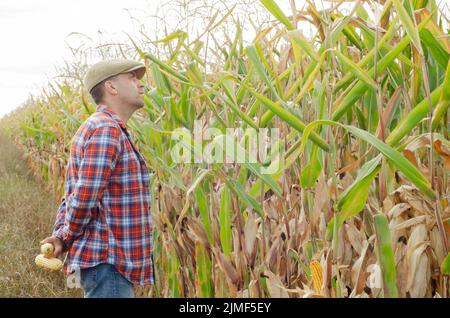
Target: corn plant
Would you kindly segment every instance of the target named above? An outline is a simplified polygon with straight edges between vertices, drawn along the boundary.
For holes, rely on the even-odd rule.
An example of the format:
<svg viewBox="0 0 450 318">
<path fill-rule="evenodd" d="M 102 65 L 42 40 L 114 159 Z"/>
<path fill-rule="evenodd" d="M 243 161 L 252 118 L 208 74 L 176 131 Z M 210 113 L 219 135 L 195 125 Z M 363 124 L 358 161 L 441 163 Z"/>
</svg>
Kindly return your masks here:
<svg viewBox="0 0 450 318">
<path fill-rule="evenodd" d="M 204 34 L 210 40 L 205 44 L 201 36 L 193 40 L 187 31 L 178 30 L 150 43 L 159 49 L 151 51 L 148 36 L 141 41 L 130 37 L 130 47 L 147 65 L 145 106 L 128 122 L 136 142 L 153 173 L 151 191 L 154 227 L 156 279 L 151 295 L 158 297 L 316 297 L 448 297 L 448 253 L 450 221 L 449 192 L 450 143 L 448 136 L 448 108 L 450 104 L 450 50 L 448 16 L 434 1 L 393 0 L 379 1 L 352 1 L 345 15 L 340 2 L 326 9 L 318 9 L 311 0 L 301 11 L 292 4 L 290 16 L 273 0 L 260 0 L 260 7 L 271 15 L 271 20 L 256 29 L 256 35 L 250 43 L 243 38 L 243 26 L 233 8 L 213 15 Z M 60 191 L 71 137 L 78 127 L 95 109 L 79 84 L 57 86 L 43 98 L 5 118 L 1 123 L 27 152 L 33 170 Z M 216 154 L 225 152 L 225 143 L 234 144 L 236 158 L 248 158 L 252 131 L 260 132 L 275 127 L 281 132 L 276 144 L 282 152 L 269 152 L 266 160 L 238 163 L 194 161 L 206 149 L 216 149 Z M 173 151 L 182 142 L 184 152 L 191 155 L 192 161 L 181 163 L 174 160 Z M 240 140 L 226 136 L 226 128 L 238 128 L 245 132 Z M 219 36 L 218 25 L 232 22 L 235 31 Z M 299 29 L 300 22 L 310 24 L 315 33 L 310 38 Z M 216 133 L 197 143 L 192 134 L 198 129 L 201 135 L 208 135 L 213 127 Z M 262 173 L 272 162 L 277 168 L 269 174 Z"/>
</svg>

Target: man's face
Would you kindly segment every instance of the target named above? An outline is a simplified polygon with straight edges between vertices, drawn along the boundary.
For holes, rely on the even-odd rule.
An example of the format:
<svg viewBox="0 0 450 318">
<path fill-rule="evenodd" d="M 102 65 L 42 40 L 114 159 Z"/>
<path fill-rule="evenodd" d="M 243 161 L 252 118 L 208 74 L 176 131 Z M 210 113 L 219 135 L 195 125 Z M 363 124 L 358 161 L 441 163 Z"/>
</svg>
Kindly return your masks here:
<svg viewBox="0 0 450 318">
<path fill-rule="evenodd" d="M 136 71 L 130 72 L 117 75 L 114 79 L 114 86 L 117 91 L 117 97 L 124 103 L 138 109 L 144 106 L 144 85 L 142 85 L 136 76 Z"/>
</svg>

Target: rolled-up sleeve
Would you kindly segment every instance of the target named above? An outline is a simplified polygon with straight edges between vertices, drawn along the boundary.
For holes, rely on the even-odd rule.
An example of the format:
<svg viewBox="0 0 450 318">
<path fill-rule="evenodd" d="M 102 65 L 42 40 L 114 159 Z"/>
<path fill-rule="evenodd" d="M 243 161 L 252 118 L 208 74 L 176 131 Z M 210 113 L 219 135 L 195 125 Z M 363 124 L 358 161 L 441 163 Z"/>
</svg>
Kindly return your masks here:
<svg viewBox="0 0 450 318">
<path fill-rule="evenodd" d="M 91 135 L 84 144 L 83 149 L 83 153 L 78 170 L 78 178 L 74 190 L 71 194 L 61 205 L 58 211 L 57 221 L 55 224 L 54 235 L 63 241 L 65 249 L 70 247 L 73 241 L 83 233 L 85 226 L 90 222 L 92 210 L 96 208 L 110 179 L 111 174 L 115 167 L 121 151 L 120 140 L 120 133 L 119 128 L 111 126 L 103 126 L 94 129 Z"/>
</svg>

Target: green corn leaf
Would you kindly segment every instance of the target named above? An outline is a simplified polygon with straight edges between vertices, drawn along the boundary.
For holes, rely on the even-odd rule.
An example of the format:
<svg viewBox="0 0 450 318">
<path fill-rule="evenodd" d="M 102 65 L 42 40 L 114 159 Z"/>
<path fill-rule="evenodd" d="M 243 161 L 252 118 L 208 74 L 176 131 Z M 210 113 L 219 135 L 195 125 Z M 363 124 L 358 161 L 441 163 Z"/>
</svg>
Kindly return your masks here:
<svg viewBox="0 0 450 318">
<path fill-rule="evenodd" d="M 367 74 L 367 73 L 356 64 L 348 58 L 342 54 L 339 50 L 334 51 L 338 57 L 341 61 L 341 62 L 347 66 L 356 77 L 363 81 L 374 89 L 376 89 L 376 84 L 374 80 L 370 77 Z"/>
<path fill-rule="evenodd" d="M 392 47 L 386 45 L 386 43 L 390 41 L 394 35 L 396 28 L 396 24 L 398 19 L 397 15 L 392 21 L 390 26 L 384 35 L 378 43 L 380 47 L 385 47 L 392 51 Z M 373 47 L 356 65 L 361 68 L 368 65 L 373 62 L 374 57 L 375 53 L 375 47 Z M 337 82 L 334 91 L 336 92 L 350 83 L 354 77 L 353 73 L 347 73 L 344 77 Z M 403 55 L 404 54 L 399 54 L 399 59 L 407 65 L 413 67 L 413 65 L 410 60 Z"/>
<path fill-rule="evenodd" d="M 258 129 L 258 127 L 252 119 L 238 107 L 237 102 L 235 95 L 232 90 L 226 78 L 222 78 L 220 82 L 221 82 L 221 86 L 223 89 L 225 93 L 226 97 L 219 95 L 236 115 L 237 115 L 244 121 L 253 128 Z"/>
<path fill-rule="evenodd" d="M 295 27 L 294 24 L 290 21 L 277 4 L 274 0 L 259 0 L 273 16 L 279 21 L 283 24 L 285 25 L 288 30 L 292 30 L 296 28 Z"/>
<path fill-rule="evenodd" d="M 183 31 L 178 30 L 170 34 L 164 38 L 159 40 L 153 41 L 151 42 L 155 44 L 160 43 L 164 43 L 166 44 L 170 42 L 175 39 L 184 39 L 187 37 L 187 33 Z"/>
<path fill-rule="evenodd" d="M 418 30 L 413 21 L 404 7 L 401 3 L 400 0 L 392 0 L 398 15 L 403 26 L 409 37 L 416 48 L 418 50 L 419 54 L 423 55 L 423 52 L 419 36 Z"/>
<path fill-rule="evenodd" d="M 259 216 L 263 217 L 264 213 L 262 208 L 260 204 L 251 196 L 247 193 L 240 183 L 235 180 L 228 178 L 227 177 L 226 182 L 227 184 L 234 194 L 240 198 L 246 205 L 248 207 L 255 209 Z"/>
<path fill-rule="evenodd" d="M 340 119 L 347 111 L 351 107 L 363 96 L 369 87 L 365 82 L 358 82 L 346 95 L 339 104 L 337 104 L 333 112 L 332 120 L 336 121 Z M 394 59 L 398 58 L 402 51 L 410 44 L 411 38 L 409 37 L 405 37 L 390 51 L 378 62 L 377 69 L 377 74 L 381 74 L 394 60 Z M 427 25 L 432 16 L 430 15 L 419 24 L 418 29 L 420 30 Z M 373 80 L 374 74 L 374 67 L 371 67 L 368 72 Z"/>
<path fill-rule="evenodd" d="M 442 88 L 438 104 L 436 106 L 435 110 L 433 114 L 432 123 L 432 128 L 435 129 L 437 128 L 439 122 L 444 116 L 448 109 L 450 105 L 450 61 L 449 59 L 447 66 L 446 74 L 442 86 Z"/>
<path fill-rule="evenodd" d="M 249 87 L 247 88 L 254 96 L 260 100 L 262 104 L 263 104 L 284 121 L 291 125 L 295 129 L 301 132 L 303 132 L 305 125 L 300 119 L 282 107 L 281 107 L 279 102 L 276 103 Z M 311 140 L 317 144 L 321 148 L 326 151 L 329 151 L 329 147 L 325 141 L 318 135 L 312 132 Z"/>
<path fill-rule="evenodd" d="M 346 129 L 356 136 L 360 138 L 373 145 L 402 172 L 405 176 L 430 198 L 435 199 L 435 194 L 430 185 L 428 181 L 418 169 L 408 160 L 401 154 L 399 152 L 369 133 L 356 127 L 345 125 Z"/>
<path fill-rule="evenodd" d="M 254 46 L 250 46 L 245 49 L 246 53 L 253 65 L 257 73 L 271 91 L 277 98 L 279 98 L 276 90 L 268 76 L 269 71 L 266 68 L 262 62 L 260 57 L 257 52 L 256 48 Z"/>
<path fill-rule="evenodd" d="M 358 176 L 355 180 L 341 195 L 338 202 L 338 207 L 339 211 L 338 218 L 339 223 L 338 228 L 345 221 L 358 214 L 363 208 L 366 203 L 369 193 L 371 183 L 381 168 L 379 164 L 381 160 L 381 154 L 370 161 L 363 165 L 358 174 Z"/>
<path fill-rule="evenodd" d="M 392 146 L 396 146 L 400 140 L 414 129 L 420 121 L 428 115 L 429 111 L 429 105 L 428 100 L 429 99 L 425 98 L 418 104 L 399 122 L 395 128 L 389 135 L 386 139 L 387 144 Z M 432 102 L 433 107 L 437 105 L 437 104 L 443 88 L 443 84 L 438 87 L 432 92 L 430 97 Z"/>
<path fill-rule="evenodd" d="M 353 126 L 342 124 L 338 122 L 327 120 L 316 120 L 307 126 L 302 137 L 302 143 L 300 147 L 300 151 L 303 151 L 309 134 L 316 125 L 323 124 L 339 126 L 347 130 L 357 137 L 372 145 L 376 148 L 388 159 L 414 184 L 430 198 L 435 199 L 436 197 L 434 192 L 431 188 L 429 182 L 418 169 L 397 151 L 387 144 L 386 144 L 368 132 Z"/>
<path fill-rule="evenodd" d="M 313 48 L 303 36 L 300 30 L 292 30 L 287 33 L 288 35 L 291 39 L 292 43 L 297 45 L 301 47 L 315 62 L 319 62 L 319 55 L 315 52 Z"/>
<path fill-rule="evenodd" d="M 231 254 L 232 250 L 232 236 L 231 227 L 232 213 L 231 198 L 230 193 L 228 188 L 225 184 L 221 192 L 220 207 L 219 215 L 220 225 L 220 239 L 223 252 L 227 256 Z"/>
<path fill-rule="evenodd" d="M 300 178 L 302 188 L 309 188 L 313 187 L 322 170 L 322 166 L 319 160 L 318 155 L 318 149 L 317 145 L 313 145 L 310 157 L 309 158 L 308 162 L 304 169 L 302 170 Z"/>
<path fill-rule="evenodd" d="M 76 127 L 78 127 L 82 124 L 80 120 L 79 120 L 74 116 L 68 112 L 68 111 L 64 109 L 60 109 L 61 112 L 64 113 L 64 114 L 71 122 L 75 124 Z"/>
<path fill-rule="evenodd" d="M 374 221 L 377 243 L 377 255 L 379 264 L 381 268 L 383 280 L 384 292 L 384 297 L 391 298 L 398 298 L 398 292 L 396 284 L 396 267 L 394 254 L 391 243 L 391 238 L 389 226 L 387 218 L 384 214 L 379 214 L 374 216 Z"/>
<path fill-rule="evenodd" d="M 214 138 L 214 142 L 216 143 L 217 147 L 222 149 L 224 152 L 227 145 L 236 145 L 236 150 L 235 157 L 236 161 L 248 169 L 264 181 L 275 193 L 281 197 L 282 193 L 281 188 L 275 180 L 269 174 L 265 174 L 262 166 L 257 162 L 252 162 L 250 156 L 245 149 L 238 143 L 236 143 L 232 137 L 223 135 L 221 135 Z"/>
<path fill-rule="evenodd" d="M 290 248 L 288 251 L 288 255 L 297 262 L 299 263 L 302 269 L 309 279 L 311 278 L 311 271 L 308 265 L 307 267 L 302 260 L 300 258 L 298 254 L 294 249 Z"/>
<path fill-rule="evenodd" d="M 450 254 L 449 252 L 443 261 L 440 267 L 441 271 L 442 274 L 445 275 L 450 276 Z"/>
<path fill-rule="evenodd" d="M 205 248 L 198 239 L 195 242 L 195 248 L 196 270 L 197 277 L 200 287 L 201 297 L 210 298 L 214 296 L 212 282 L 211 260 Z"/>
<path fill-rule="evenodd" d="M 183 75 L 173 69 L 173 68 L 166 64 L 162 62 L 153 55 L 149 53 L 145 54 L 145 56 L 153 62 L 157 64 L 160 68 L 164 70 L 170 74 L 174 77 L 186 83 L 190 83 L 189 79 Z"/>
<path fill-rule="evenodd" d="M 428 29 L 422 29 L 419 33 L 421 39 L 433 57 L 439 65 L 441 67 L 444 69 L 447 67 L 448 62 L 450 58 L 450 53 L 448 52 Z"/>
<path fill-rule="evenodd" d="M 354 105 L 358 99 L 362 97 L 369 87 L 365 82 L 361 81 L 357 83 L 336 107 L 331 118 L 335 121 L 339 120 L 347 111 L 350 107 Z M 410 41 L 408 37 L 400 42 L 396 47 L 385 56 L 381 59 L 377 65 L 377 74 L 379 74 L 385 70 L 389 64 L 393 62 L 396 57 L 406 48 Z M 368 72 L 368 73 L 372 79 L 374 75 L 374 66 Z"/>
<path fill-rule="evenodd" d="M 179 263 L 178 258 L 176 253 L 173 249 L 169 251 L 168 274 L 168 279 L 169 287 L 171 292 L 171 296 L 175 298 L 181 297 L 179 282 L 179 280 L 177 276 L 177 274 L 179 270 Z"/>
<path fill-rule="evenodd" d="M 321 56 L 313 71 L 308 75 L 307 79 L 304 83 L 302 88 L 300 92 L 293 102 L 294 106 L 295 105 L 300 102 L 300 101 L 307 92 L 310 91 L 313 86 L 314 81 L 322 66 L 325 60 L 326 55 L 324 51 Z"/>
<path fill-rule="evenodd" d="M 207 199 L 205 194 L 202 188 L 200 187 L 196 187 L 194 191 L 195 198 L 199 209 L 201 219 L 208 237 L 208 239 L 211 245 L 213 245 L 213 239 L 210 221 L 209 210 Z"/>
</svg>

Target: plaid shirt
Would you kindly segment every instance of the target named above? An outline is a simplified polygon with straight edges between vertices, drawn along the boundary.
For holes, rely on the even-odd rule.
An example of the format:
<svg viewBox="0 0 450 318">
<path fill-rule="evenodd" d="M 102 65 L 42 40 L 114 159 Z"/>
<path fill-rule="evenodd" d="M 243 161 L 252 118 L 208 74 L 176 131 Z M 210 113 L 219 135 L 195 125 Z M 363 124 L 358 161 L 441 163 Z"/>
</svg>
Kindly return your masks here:
<svg viewBox="0 0 450 318">
<path fill-rule="evenodd" d="M 58 210 L 53 234 L 63 241 L 66 254 L 63 271 L 68 275 L 79 269 L 92 267 L 101 263 L 113 264 L 121 274 L 131 282 L 142 285 L 154 283 L 154 274 L 152 250 L 152 220 L 150 209 L 149 173 L 144 160 L 135 147 L 125 125 L 117 115 L 104 105 L 99 105 L 96 112 L 89 117 L 79 128 L 72 140 L 70 156 L 67 165 L 65 187 L 65 195 Z"/>
</svg>

